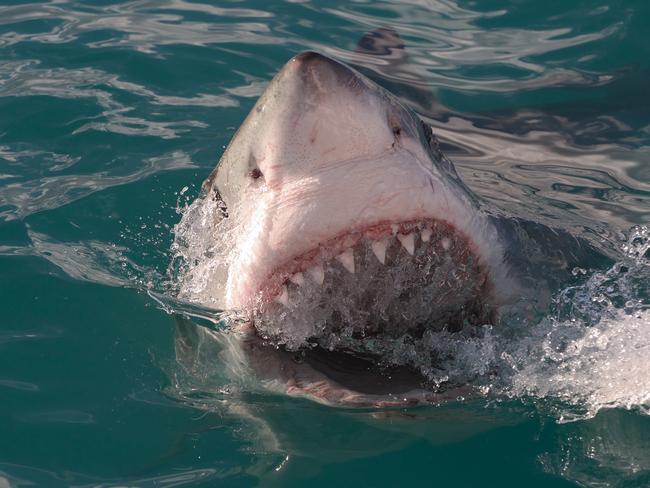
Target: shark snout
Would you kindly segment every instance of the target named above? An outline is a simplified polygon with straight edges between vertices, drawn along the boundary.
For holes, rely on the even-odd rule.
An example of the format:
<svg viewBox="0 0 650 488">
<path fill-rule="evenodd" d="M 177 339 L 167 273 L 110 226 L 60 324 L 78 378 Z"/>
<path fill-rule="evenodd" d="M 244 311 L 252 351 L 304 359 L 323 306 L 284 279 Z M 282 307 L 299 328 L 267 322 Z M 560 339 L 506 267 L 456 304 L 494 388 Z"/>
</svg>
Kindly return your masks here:
<svg viewBox="0 0 650 488">
<path fill-rule="evenodd" d="M 330 94 L 335 93 L 345 87 L 352 88 L 354 85 L 353 80 L 357 78 L 357 74 L 350 68 L 334 60 L 314 51 L 307 51 L 299 54 L 293 58 L 289 64 L 292 74 L 299 77 L 305 91 L 310 94 Z"/>
</svg>

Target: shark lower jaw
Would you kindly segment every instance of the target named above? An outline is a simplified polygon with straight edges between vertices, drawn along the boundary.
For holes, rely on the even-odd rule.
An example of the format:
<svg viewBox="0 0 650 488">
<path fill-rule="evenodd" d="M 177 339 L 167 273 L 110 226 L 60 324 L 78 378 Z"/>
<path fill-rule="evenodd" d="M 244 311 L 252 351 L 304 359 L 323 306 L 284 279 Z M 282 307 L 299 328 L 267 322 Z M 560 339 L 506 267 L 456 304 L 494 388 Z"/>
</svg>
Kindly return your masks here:
<svg viewBox="0 0 650 488">
<path fill-rule="evenodd" d="M 430 327 L 460 328 L 465 323 L 484 323 L 491 318 L 490 306 L 493 285 L 487 267 L 480 259 L 472 241 L 452 224 L 437 218 L 399 222 L 380 222 L 370 226 L 354 229 L 320 243 L 317 247 L 290 260 L 275 268 L 258 292 L 250 314 L 258 332 L 262 337 L 290 349 L 298 349 L 308 344 L 317 344 L 332 349 L 344 349 L 373 354 L 383 352 L 367 347 L 369 337 L 391 339 L 406 333 L 418 335 Z"/>
</svg>

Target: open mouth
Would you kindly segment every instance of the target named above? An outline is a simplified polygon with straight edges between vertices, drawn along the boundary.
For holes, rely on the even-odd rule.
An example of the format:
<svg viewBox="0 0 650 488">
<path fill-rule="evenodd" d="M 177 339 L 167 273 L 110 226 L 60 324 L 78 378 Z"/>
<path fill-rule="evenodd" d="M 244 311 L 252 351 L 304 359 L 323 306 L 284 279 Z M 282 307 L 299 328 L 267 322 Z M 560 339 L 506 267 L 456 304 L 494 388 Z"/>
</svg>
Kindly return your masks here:
<svg viewBox="0 0 650 488">
<path fill-rule="evenodd" d="M 374 357 L 345 352 L 327 350 L 320 347 L 315 347 L 294 355 L 294 361 L 303 362 L 335 383 L 348 390 L 369 395 L 394 395 L 398 397 L 406 393 L 427 387 L 427 382 L 415 369 L 405 366 L 392 366 L 383 364 Z M 400 399 L 399 404 L 403 405 L 403 399 Z"/>
<path fill-rule="evenodd" d="M 406 335 L 418 337 L 427 329 L 460 329 L 465 324 L 483 324 L 491 319 L 490 301 L 491 285 L 486 267 L 481 263 L 469 238 L 443 220 L 429 219 L 397 223 L 385 222 L 342 234 L 327 241 L 310 251 L 277 268 L 267 280 L 252 318 L 260 337 L 291 350 L 319 346 L 329 350 L 345 350 L 365 354 L 383 354 L 391 348 L 396 338 Z"/>
</svg>

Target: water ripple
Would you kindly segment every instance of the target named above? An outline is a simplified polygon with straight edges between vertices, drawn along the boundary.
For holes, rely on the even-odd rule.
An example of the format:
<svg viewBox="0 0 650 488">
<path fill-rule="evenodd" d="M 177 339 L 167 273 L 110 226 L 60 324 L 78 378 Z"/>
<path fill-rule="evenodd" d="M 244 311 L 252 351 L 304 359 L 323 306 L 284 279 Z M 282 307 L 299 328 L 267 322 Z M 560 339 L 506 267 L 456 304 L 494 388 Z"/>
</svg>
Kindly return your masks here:
<svg viewBox="0 0 650 488">
<path fill-rule="evenodd" d="M 650 146 L 631 151 L 614 144 L 594 144 L 588 147 L 578 146 L 565 137 L 569 132 L 530 131 L 522 136 L 480 127 L 475 121 L 453 116 L 447 122 L 431 121 L 437 133 L 448 147 L 448 151 L 465 181 L 483 198 L 501 208 L 528 219 L 540 221 L 578 232 L 585 227 L 599 230 L 599 234 L 607 234 L 611 228 L 625 229 L 631 225 L 644 223 L 650 213 L 647 197 L 650 193 L 650 178 L 639 178 L 639 172 L 647 172 L 646 162 L 650 156 Z"/>
<path fill-rule="evenodd" d="M 51 176 L 20 183 L 9 183 L 0 189 L 0 219 L 11 220 L 25 217 L 35 212 L 58 208 L 96 192 L 109 188 L 134 182 L 161 171 L 168 171 L 191 168 L 195 167 L 188 155 L 180 151 L 169 154 L 150 158 L 140 167 L 128 174 L 119 176 L 103 171 L 94 174 Z"/>
<path fill-rule="evenodd" d="M 175 0 L 164 2 L 144 1 L 140 0 L 99 7 L 79 6 L 64 0 L 44 4 L 36 3 L 0 8 L 0 25 L 10 25 L 19 27 L 24 22 L 39 22 L 43 29 L 39 32 L 22 33 L 11 30 L 0 36 L 0 47 L 6 47 L 23 42 L 58 43 L 69 43 L 77 40 L 86 33 L 98 31 L 113 31 L 112 35 L 103 40 L 86 42 L 87 46 L 95 48 L 116 47 L 128 47 L 142 53 L 154 53 L 159 47 L 171 44 L 181 44 L 197 46 L 232 42 L 233 32 L 237 33 L 238 43 L 273 44 L 283 42 L 271 34 L 268 25 L 263 22 L 235 22 L 239 18 L 271 18 L 271 13 L 261 10 L 238 8 L 221 8 L 202 3 L 186 2 Z M 211 21 L 186 19 L 194 13 L 201 13 L 201 19 L 212 17 Z"/>
<path fill-rule="evenodd" d="M 462 8 L 453 2 L 439 0 L 428 2 L 413 1 L 396 3 L 353 4 L 326 11 L 346 21 L 369 30 L 376 26 L 378 12 L 387 17 L 386 21 L 402 35 L 407 42 L 411 69 L 433 86 L 448 87 L 461 91 L 507 93 L 568 85 L 596 85 L 612 81 L 612 74 L 598 74 L 580 68 L 581 63 L 565 64 L 549 63 L 543 58 L 552 53 L 594 43 L 610 37 L 616 37 L 625 27 L 625 13 L 621 13 L 621 19 L 591 32 L 578 32 L 573 18 L 553 18 L 544 29 L 507 27 L 510 12 L 504 9 L 483 12 L 469 8 Z M 359 56 L 333 46 L 317 46 L 351 62 L 359 60 Z M 484 29 L 482 23 L 500 21 L 505 26 Z M 496 72 L 511 69 L 511 77 L 495 76 Z M 594 8 L 585 13 L 591 16 L 608 13 Z"/>
</svg>

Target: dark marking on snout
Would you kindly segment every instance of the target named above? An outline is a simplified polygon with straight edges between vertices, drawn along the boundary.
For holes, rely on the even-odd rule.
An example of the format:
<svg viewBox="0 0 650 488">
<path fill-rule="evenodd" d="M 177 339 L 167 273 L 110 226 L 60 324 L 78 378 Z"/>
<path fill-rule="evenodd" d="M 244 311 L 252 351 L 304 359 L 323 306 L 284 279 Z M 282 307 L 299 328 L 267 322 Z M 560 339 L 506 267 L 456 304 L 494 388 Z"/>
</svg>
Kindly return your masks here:
<svg viewBox="0 0 650 488">
<path fill-rule="evenodd" d="M 326 58 L 324 56 L 316 52 L 312 51 L 304 51 L 294 57 L 294 62 L 304 65 L 321 60 Z"/>
<path fill-rule="evenodd" d="M 259 168 L 253 168 L 252 170 L 248 172 L 248 176 L 256 180 L 263 176 L 263 174 Z"/>
<path fill-rule="evenodd" d="M 355 71 L 346 65 L 317 52 L 311 51 L 306 51 L 297 55 L 293 58 L 298 74 L 302 77 L 303 83 L 308 87 L 317 91 L 322 91 L 322 80 L 332 81 L 333 75 L 340 86 L 345 86 L 353 84 L 359 76 Z"/>
<path fill-rule="evenodd" d="M 392 134 L 393 134 L 394 140 L 391 147 L 395 148 L 400 143 L 402 132 L 402 128 L 398 121 L 396 120 L 394 116 L 389 116 L 388 124 L 390 125 Z"/>
<path fill-rule="evenodd" d="M 258 159 L 251 153 L 248 160 L 248 169 L 245 174 L 248 177 L 254 180 L 258 180 L 264 176 L 262 172 L 259 168 Z"/>
<path fill-rule="evenodd" d="M 213 193 L 213 198 L 218 204 L 217 206 L 219 214 L 224 218 L 228 218 L 228 215 L 227 206 L 224 201 L 218 189 L 215 186 Z"/>
<path fill-rule="evenodd" d="M 318 130 L 318 123 L 316 122 L 313 126 L 311 130 L 309 140 L 311 144 L 314 144 L 315 140 L 316 141 Z"/>
</svg>

